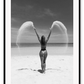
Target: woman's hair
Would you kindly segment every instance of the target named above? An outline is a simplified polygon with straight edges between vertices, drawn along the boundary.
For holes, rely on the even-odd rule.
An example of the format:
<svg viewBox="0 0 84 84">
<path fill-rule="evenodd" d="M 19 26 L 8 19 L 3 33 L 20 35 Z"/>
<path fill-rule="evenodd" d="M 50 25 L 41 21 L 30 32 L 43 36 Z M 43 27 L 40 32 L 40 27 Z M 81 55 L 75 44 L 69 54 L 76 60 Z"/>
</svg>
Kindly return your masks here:
<svg viewBox="0 0 84 84">
<path fill-rule="evenodd" d="M 43 34 L 41 37 L 41 44 L 44 45 L 45 45 L 46 41 L 45 40 L 45 36 Z"/>
</svg>

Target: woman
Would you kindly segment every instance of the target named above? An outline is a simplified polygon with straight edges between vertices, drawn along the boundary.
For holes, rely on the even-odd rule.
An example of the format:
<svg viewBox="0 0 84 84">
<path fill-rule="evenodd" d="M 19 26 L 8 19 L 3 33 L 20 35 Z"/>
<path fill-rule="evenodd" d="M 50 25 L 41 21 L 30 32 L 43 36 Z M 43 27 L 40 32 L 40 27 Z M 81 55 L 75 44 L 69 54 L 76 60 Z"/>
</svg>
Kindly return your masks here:
<svg viewBox="0 0 84 84">
<path fill-rule="evenodd" d="M 36 28 L 34 28 L 36 34 L 41 45 L 41 49 L 39 55 L 40 55 L 41 63 L 42 72 L 45 72 L 46 64 L 46 59 L 48 54 L 46 48 L 47 43 L 51 34 L 51 30 L 52 30 L 51 28 L 48 36 L 46 40 L 44 35 L 41 36 L 41 40 L 36 30 Z"/>
</svg>

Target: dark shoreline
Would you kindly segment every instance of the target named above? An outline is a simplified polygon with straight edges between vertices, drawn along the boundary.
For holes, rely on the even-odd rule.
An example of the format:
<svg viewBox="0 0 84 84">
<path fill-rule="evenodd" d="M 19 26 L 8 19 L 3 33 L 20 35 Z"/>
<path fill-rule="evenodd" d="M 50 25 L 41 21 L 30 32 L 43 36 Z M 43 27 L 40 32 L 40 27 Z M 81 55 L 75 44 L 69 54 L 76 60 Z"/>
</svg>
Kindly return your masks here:
<svg viewBox="0 0 84 84">
<path fill-rule="evenodd" d="M 23 43 L 19 44 L 21 47 L 39 47 L 41 45 L 38 43 Z M 48 43 L 47 46 L 50 47 L 60 47 L 63 46 L 68 44 L 62 43 Z M 11 48 L 16 47 L 17 47 L 16 43 L 11 43 Z M 69 48 L 70 47 L 73 47 L 73 43 L 68 43 Z"/>
</svg>

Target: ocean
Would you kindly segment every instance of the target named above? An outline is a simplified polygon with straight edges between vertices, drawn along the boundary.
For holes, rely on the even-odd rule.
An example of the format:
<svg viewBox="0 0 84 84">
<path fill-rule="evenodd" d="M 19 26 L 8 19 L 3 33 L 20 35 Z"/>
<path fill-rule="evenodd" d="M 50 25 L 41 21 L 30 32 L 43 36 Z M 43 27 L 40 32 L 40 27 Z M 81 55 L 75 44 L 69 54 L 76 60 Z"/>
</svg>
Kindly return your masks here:
<svg viewBox="0 0 84 84">
<path fill-rule="evenodd" d="M 63 43 L 48 43 L 47 46 L 50 47 L 57 47 L 66 46 L 66 45 L 70 47 L 70 46 L 73 47 L 73 43 L 67 43 L 69 44 Z M 40 43 L 21 43 L 17 45 L 21 46 L 19 47 L 40 47 Z M 17 47 L 16 43 L 11 43 L 11 47 Z"/>
</svg>

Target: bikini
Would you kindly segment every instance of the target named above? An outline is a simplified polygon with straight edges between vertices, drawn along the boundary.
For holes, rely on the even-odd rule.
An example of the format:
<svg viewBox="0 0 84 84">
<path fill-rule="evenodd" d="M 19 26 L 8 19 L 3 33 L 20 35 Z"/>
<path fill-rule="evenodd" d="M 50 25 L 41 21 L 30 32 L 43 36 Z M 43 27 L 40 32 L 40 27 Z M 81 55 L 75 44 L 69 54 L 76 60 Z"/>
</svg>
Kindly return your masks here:
<svg viewBox="0 0 84 84">
<path fill-rule="evenodd" d="M 44 64 L 47 56 L 47 53 L 46 46 L 41 46 L 40 55 L 41 58 L 42 56 L 43 62 Z"/>
<path fill-rule="evenodd" d="M 41 49 L 41 52 L 44 54 L 46 51 L 46 49 Z"/>
<path fill-rule="evenodd" d="M 46 52 L 46 46 L 43 46 L 42 44 L 41 48 L 41 52 L 40 50 L 41 54 L 46 54 L 47 50 Z"/>
</svg>

